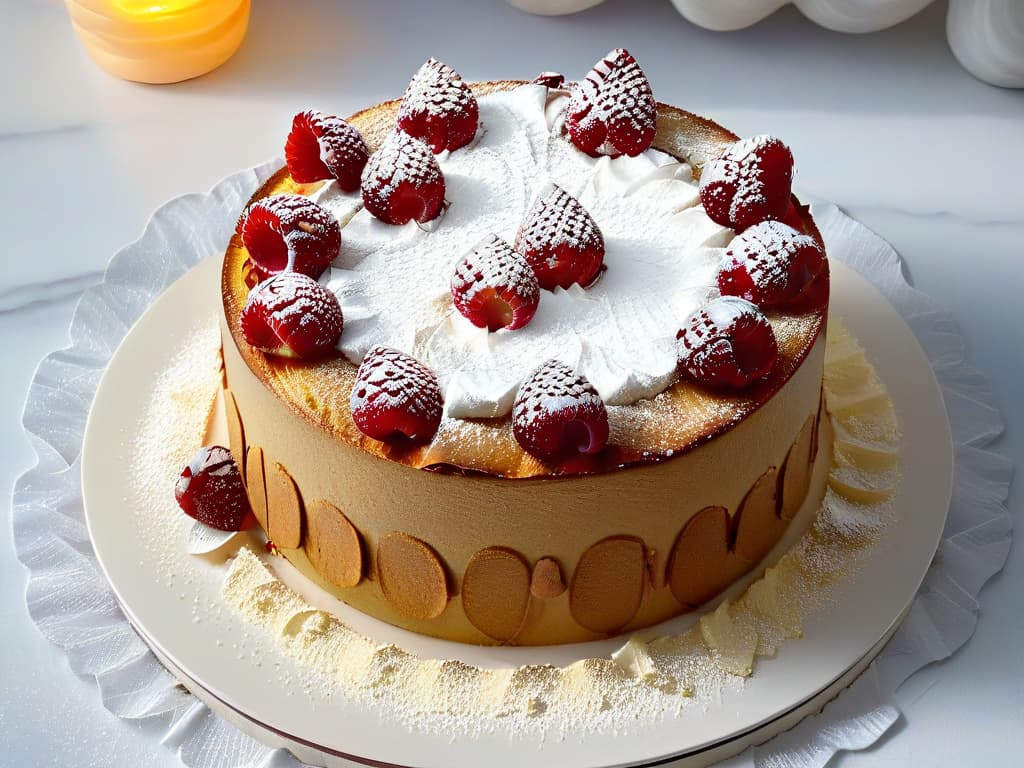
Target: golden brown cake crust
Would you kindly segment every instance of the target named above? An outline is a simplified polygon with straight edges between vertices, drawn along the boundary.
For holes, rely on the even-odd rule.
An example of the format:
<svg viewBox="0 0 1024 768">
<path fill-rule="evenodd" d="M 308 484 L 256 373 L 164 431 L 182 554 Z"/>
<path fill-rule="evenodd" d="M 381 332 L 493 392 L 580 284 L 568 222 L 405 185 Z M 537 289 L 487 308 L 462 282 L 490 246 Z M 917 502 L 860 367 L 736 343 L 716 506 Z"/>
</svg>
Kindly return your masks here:
<svg viewBox="0 0 1024 768">
<path fill-rule="evenodd" d="M 773 396 L 802 364 L 824 326 L 827 302 L 798 314 L 767 312 L 779 342 L 779 360 L 770 376 L 738 394 L 719 394 L 681 380 L 653 399 L 608 408 L 611 434 L 608 447 L 597 455 L 579 456 L 558 464 L 544 463 L 522 450 L 512 435 L 510 418 L 461 420 L 445 418 L 432 441 L 424 445 L 388 444 L 365 437 L 355 426 L 350 416 L 349 399 L 357 368 L 339 353 L 314 365 L 266 355 L 245 343 L 239 320 L 249 290 L 254 282 L 240 238 L 235 234 L 227 249 L 222 277 L 225 318 L 232 339 L 253 374 L 303 419 L 372 455 L 412 467 L 447 472 L 480 473 L 508 478 L 546 477 L 601 473 L 681 455 L 737 425 Z M 738 138 L 714 122 L 660 103 L 654 147 L 691 163 L 697 178 L 704 163 Z M 393 124 L 399 103 L 396 99 L 357 113 L 348 120 L 361 131 L 372 149 L 378 146 Z M 311 193 L 319 184 L 296 184 L 283 167 L 253 196 L 252 200 L 279 193 Z M 514 88 L 523 81 L 494 81 L 472 85 L 477 95 Z M 821 238 L 805 208 L 798 208 L 808 233 Z"/>
</svg>

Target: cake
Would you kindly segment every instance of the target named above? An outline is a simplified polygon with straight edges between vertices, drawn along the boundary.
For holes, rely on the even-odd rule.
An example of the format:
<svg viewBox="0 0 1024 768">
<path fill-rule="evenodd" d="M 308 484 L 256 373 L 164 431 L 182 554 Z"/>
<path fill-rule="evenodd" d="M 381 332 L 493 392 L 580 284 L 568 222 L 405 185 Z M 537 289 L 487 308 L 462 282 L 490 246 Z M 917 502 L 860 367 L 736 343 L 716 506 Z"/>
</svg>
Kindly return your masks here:
<svg viewBox="0 0 1024 768">
<path fill-rule="evenodd" d="M 700 608 L 762 563 L 801 508 L 816 507 L 824 492 L 832 442 L 821 399 L 829 275 L 821 238 L 807 210 L 790 193 L 792 158 L 784 144 L 767 136 L 744 141 L 709 120 L 654 101 L 647 78 L 627 51 L 611 51 L 577 84 L 547 72 L 535 80 L 466 84 L 452 69 L 431 59 L 414 77 L 403 99 L 382 103 L 344 120 L 312 111 L 297 114 L 286 147 L 287 163 L 252 198 L 225 253 L 222 274 L 223 397 L 234 463 L 255 517 L 275 549 L 314 582 L 365 614 L 416 632 L 466 643 L 541 645 L 587 641 L 636 630 Z"/>
</svg>

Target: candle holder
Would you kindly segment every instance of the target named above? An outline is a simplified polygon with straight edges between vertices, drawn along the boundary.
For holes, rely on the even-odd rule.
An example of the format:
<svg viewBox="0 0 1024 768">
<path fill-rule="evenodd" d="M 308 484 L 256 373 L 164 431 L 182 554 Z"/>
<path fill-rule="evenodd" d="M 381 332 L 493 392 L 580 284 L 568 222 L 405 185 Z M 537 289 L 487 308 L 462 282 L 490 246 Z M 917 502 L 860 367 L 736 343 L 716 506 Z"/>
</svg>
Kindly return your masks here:
<svg viewBox="0 0 1024 768">
<path fill-rule="evenodd" d="M 250 0 L 65 0 L 73 27 L 90 57 L 103 69 L 123 79 L 147 83 L 172 83 L 200 76 L 218 67 L 234 54 L 244 38 L 249 18 Z"/>
</svg>

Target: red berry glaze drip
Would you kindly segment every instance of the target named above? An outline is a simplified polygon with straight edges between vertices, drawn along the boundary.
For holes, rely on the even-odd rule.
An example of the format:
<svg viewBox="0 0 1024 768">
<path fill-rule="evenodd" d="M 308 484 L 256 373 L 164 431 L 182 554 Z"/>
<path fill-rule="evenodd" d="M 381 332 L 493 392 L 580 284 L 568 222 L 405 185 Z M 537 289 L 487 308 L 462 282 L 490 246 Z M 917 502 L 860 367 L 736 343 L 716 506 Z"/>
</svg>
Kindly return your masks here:
<svg viewBox="0 0 1024 768">
<path fill-rule="evenodd" d="M 788 304 L 797 299 L 822 271 L 825 265 L 825 253 L 818 241 L 779 221 L 766 221 L 749 227 L 734 239 L 728 249 L 718 275 L 718 286 L 723 295 L 738 296 L 763 307 L 775 307 Z"/>
<path fill-rule="evenodd" d="M 238 531 L 250 526 L 254 520 L 239 470 L 228 449 L 220 446 L 202 447 L 185 467 L 175 484 L 175 497 L 182 510 L 189 516 L 208 526 L 225 531 Z"/>
<path fill-rule="evenodd" d="M 477 101 L 470 88 L 455 70 L 440 61 L 430 58 L 423 64 L 410 81 L 398 111 L 397 120 L 398 128 L 408 134 L 425 142 L 435 154 L 448 150 L 455 150 L 468 144 L 476 134 L 479 122 L 479 109 Z"/>
<path fill-rule="evenodd" d="M 361 134 L 344 120 L 338 117 L 311 110 L 296 114 L 285 147 L 286 162 L 292 177 L 296 182 L 307 183 L 334 178 L 343 191 L 352 192 L 359 189 L 361 173 L 369 157 L 369 150 Z"/>
<path fill-rule="evenodd" d="M 425 223 L 437 217 L 444 206 L 445 180 L 437 161 L 426 144 L 401 131 L 392 132 L 381 146 L 371 157 L 363 171 L 361 185 L 363 202 L 368 212 L 386 223 L 400 225 L 413 221 Z"/>
<path fill-rule="evenodd" d="M 540 289 L 537 278 L 525 258 L 502 239 L 492 233 L 457 263 L 451 284 L 454 307 L 477 327 L 485 327 L 492 332 L 502 329 L 516 330 L 528 324 L 536 312 L 540 299 Z"/>
<path fill-rule="evenodd" d="M 576 84 L 568 105 L 566 125 L 571 141 L 581 150 L 592 156 L 606 155 L 614 157 L 624 154 L 634 157 L 651 147 L 656 131 L 657 108 L 648 79 L 633 57 L 623 48 L 611 50 L 585 77 Z"/>
<path fill-rule="evenodd" d="M 680 366 L 688 377 L 701 384 L 712 387 L 740 389 L 770 374 L 778 356 L 777 342 L 772 327 L 762 312 L 753 304 L 743 299 L 728 296 L 716 299 L 703 308 L 690 315 L 677 335 Z"/>
<path fill-rule="evenodd" d="M 284 272 L 289 268 L 316 279 L 338 255 L 341 242 L 341 231 L 338 222 L 330 212 L 302 195 L 281 194 L 264 198 L 251 204 L 241 216 L 236 229 L 249 253 L 250 261 L 262 278 Z"/>
<path fill-rule="evenodd" d="M 607 444 L 609 433 L 608 415 L 604 403 L 587 379 L 562 362 L 552 359 L 539 366 L 520 387 L 513 406 L 512 417 L 513 434 L 523 450 L 542 460 L 549 461 L 566 456 L 597 453 Z"/>
<path fill-rule="evenodd" d="M 358 370 L 350 401 L 353 421 L 361 432 L 372 439 L 390 442 L 404 441 L 417 442 L 428 442 L 437 431 L 443 413 L 443 397 L 436 377 L 430 369 L 411 356 L 389 347 L 377 346 L 368 352 Z"/>
<path fill-rule="evenodd" d="M 720 157 L 708 162 L 702 172 L 700 183 L 700 196 L 708 216 L 717 223 L 739 231 L 765 220 L 781 220 L 786 214 L 790 203 L 793 172 L 793 158 L 790 149 L 778 139 L 770 136 L 758 136 L 734 143 Z"/>
<path fill-rule="evenodd" d="M 541 288 L 552 291 L 555 287 L 567 288 L 574 283 L 587 287 L 598 277 L 602 268 L 605 251 L 603 235 L 591 216 L 575 198 L 556 185 L 548 184 L 540 193 L 520 227 L 514 248 L 523 254 L 535 273 Z"/>
<path fill-rule="evenodd" d="M 241 329 L 249 344 L 270 354 L 287 357 L 310 359 L 322 356 L 334 348 L 343 330 L 343 314 L 337 299 L 333 293 L 308 276 L 295 272 L 282 272 L 256 285 L 251 291 L 241 316 Z"/>
</svg>

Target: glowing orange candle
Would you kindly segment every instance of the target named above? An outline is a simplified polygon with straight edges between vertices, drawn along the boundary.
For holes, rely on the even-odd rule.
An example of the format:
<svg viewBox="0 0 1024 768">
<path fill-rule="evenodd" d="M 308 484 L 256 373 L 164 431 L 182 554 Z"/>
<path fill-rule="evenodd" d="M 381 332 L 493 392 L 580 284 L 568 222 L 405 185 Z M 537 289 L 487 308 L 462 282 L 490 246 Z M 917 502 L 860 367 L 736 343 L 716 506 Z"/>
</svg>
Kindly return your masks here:
<svg viewBox="0 0 1024 768">
<path fill-rule="evenodd" d="M 239 47 L 244 37 L 249 17 L 250 0 L 66 0 L 72 24 L 88 53 L 102 68 L 124 79 L 149 83 L 169 83 L 196 77 L 212 70 L 224 63 Z"/>
</svg>

